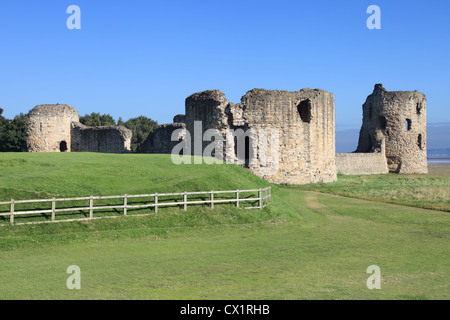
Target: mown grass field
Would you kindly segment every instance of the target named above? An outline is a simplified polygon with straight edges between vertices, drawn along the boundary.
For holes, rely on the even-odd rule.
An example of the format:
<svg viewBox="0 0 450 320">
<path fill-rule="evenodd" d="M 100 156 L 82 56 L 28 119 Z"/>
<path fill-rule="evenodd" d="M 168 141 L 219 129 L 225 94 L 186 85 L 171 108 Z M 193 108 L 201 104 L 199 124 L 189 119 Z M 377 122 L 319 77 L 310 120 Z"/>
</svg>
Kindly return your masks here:
<svg viewBox="0 0 450 320">
<path fill-rule="evenodd" d="M 445 165 L 431 164 L 429 167 L 429 174 L 424 175 L 418 174 L 400 175 L 390 174 L 378 175 L 340 176 L 337 182 L 326 184 L 312 184 L 299 187 L 302 190 L 318 191 L 333 194 L 362 199 L 386 202 L 423 208 L 440 210 L 450 212 L 450 165 Z"/>
<path fill-rule="evenodd" d="M 14 226 L 9 225 L 7 219 L 0 228 L 0 299 L 326 299 L 450 299 L 450 264 L 449 251 L 450 217 L 449 212 L 419 208 L 412 196 L 403 195 L 401 204 L 385 203 L 382 179 L 389 185 L 397 183 L 414 191 L 419 179 L 428 188 L 439 190 L 448 183 L 449 174 L 442 168 L 430 174 L 418 177 L 396 175 L 365 177 L 340 177 L 334 186 L 314 185 L 300 187 L 274 186 L 272 203 L 263 210 L 239 210 L 231 205 L 219 205 L 213 210 L 205 206 L 192 207 L 186 212 L 179 208 L 161 209 L 158 214 L 142 217 L 123 217 L 83 222 Z M 66 153 L 62 154 L 0 154 L 0 200 L 37 198 L 141 193 L 259 188 L 268 185 L 245 170 L 231 165 L 194 165 L 176 166 L 170 163 L 170 155 L 117 155 Z M 368 290 L 366 268 L 371 265 L 379 265 L 382 276 L 381 290 Z M 68 290 L 66 268 L 77 264 L 81 270 L 81 290 Z M 425 200 L 434 205 L 447 200 L 444 194 L 434 199 L 434 191 Z M 357 188 L 378 195 L 367 200 L 358 197 Z M 349 190 L 348 184 L 352 185 L 351 198 L 340 195 L 339 187 Z M 440 210 L 449 209 L 445 204 Z"/>
</svg>

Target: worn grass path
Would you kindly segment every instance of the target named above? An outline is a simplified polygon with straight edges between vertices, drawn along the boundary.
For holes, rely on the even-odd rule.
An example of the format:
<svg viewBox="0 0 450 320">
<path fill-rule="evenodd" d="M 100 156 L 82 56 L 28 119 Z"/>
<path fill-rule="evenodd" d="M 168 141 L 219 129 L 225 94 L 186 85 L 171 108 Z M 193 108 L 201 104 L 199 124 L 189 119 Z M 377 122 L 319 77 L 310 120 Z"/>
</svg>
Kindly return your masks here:
<svg viewBox="0 0 450 320">
<path fill-rule="evenodd" d="M 349 176 L 341 175 L 336 182 L 324 184 L 312 184 L 292 187 L 304 190 L 315 191 L 362 199 L 371 200 L 438 210 L 450 212 L 450 166 L 437 163 L 429 166 L 429 174 L 405 175 L 390 174 L 378 175 L 369 175 Z"/>
</svg>

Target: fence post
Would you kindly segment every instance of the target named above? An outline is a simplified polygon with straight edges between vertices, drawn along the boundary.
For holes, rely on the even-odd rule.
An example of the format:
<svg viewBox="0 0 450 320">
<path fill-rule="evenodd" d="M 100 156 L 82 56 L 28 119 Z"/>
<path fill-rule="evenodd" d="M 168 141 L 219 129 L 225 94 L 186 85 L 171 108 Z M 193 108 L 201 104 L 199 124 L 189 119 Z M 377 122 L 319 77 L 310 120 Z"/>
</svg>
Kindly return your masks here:
<svg viewBox="0 0 450 320">
<path fill-rule="evenodd" d="M 214 194 L 212 190 L 210 193 L 211 208 L 212 209 L 214 209 Z"/>
<path fill-rule="evenodd" d="M 236 193 L 236 206 L 238 209 L 240 204 L 239 203 L 239 190 L 237 190 Z"/>
<path fill-rule="evenodd" d="M 261 187 L 258 191 L 259 204 L 259 208 L 262 209 L 262 191 Z"/>
<path fill-rule="evenodd" d="M 159 212 L 158 211 L 158 195 L 156 192 L 154 197 L 155 199 L 155 213 Z"/>
<path fill-rule="evenodd" d="M 53 198 L 52 201 L 52 205 L 51 220 L 54 221 L 55 219 L 55 213 L 56 205 L 55 198 Z"/>
<path fill-rule="evenodd" d="M 265 191 L 264 206 L 267 206 L 268 204 L 268 189 L 266 186 Z"/>
<path fill-rule="evenodd" d="M 269 187 L 269 203 L 271 203 L 271 187 Z"/>
<path fill-rule="evenodd" d="M 10 223 L 13 224 L 14 222 L 14 199 L 11 199 L 10 217 Z"/>
<path fill-rule="evenodd" d="M 124 197 L 124 208 L 123 213 L 125 217 L 127 214 L 127 194 L 125 194 Z"/>
<path fill-rule="evenodd" d="M 92 219 L 93 217 L 93 196 L 90 196 L 89 203 L 89 219 Z"/>
<path fill-rule="evenodd" d="M 187 211 L 187 192 L 184 192 L 183 200 L 184 204 L 184 211 Z"/>
</svg>

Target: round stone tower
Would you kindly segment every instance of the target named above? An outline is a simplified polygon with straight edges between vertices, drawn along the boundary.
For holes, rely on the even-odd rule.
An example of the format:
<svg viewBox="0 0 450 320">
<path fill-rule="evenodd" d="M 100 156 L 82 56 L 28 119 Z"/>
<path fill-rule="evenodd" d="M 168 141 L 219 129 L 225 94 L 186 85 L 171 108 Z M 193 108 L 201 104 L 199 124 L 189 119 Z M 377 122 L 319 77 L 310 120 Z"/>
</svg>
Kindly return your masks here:
<svg viewBox="0 0 450 320">
<path fill-rule="evenodd" d="M 192 134 L 196 132 L 195 122 L 201 123 L 197 127 L 202 131 L 197 140 L 193 137 L 192 154 L 201 155 L 203 150 L 212 142 L 208 139 L 201 139 L 208 129 L 216 129 L 225 141 L 222 153 L 226 161 L 246 167 L 254 174 L 273 183 L 301 184 L 336 181 L 337 177 L 335 161 L 335 107 L 333 94 L 320 89 L 303 89 L 299 91 L 289 91 L 254 89 L 246 93 L 238 104 L 230 103 L 220 90 L 210 90 L 193 94 L 186 99 L 186 131 Z"/>
<path fill-rule="evenodd" d="M 69 105 L 60 104 L 52 105 L 39 105 L 32 109 L 28 116 L 28 130 L 27 147 L 29 152 L 71 152 L 71 134 L 72 122 L 79 122 L 79 115 L 75 108 Z"/>
<path fill-rule="evenodd" d="M 395 173 L 428 173 L 426 139 L 426 99 L 424 94 L 416 91 L 388 91 L 380 84 L 376 84 L 373 93 L 369 95 L 363 107 L 363 123 L 361 128 L 358 147 L 356 152 L 384 152 L 387 159 L 389 171 Z"/>
</svg>

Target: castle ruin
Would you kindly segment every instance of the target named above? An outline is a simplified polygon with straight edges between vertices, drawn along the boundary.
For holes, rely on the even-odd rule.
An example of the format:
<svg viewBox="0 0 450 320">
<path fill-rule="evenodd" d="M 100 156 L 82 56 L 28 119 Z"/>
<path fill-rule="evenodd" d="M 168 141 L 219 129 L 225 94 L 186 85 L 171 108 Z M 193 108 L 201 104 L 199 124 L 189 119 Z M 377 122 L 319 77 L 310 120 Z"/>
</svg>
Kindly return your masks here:
<svg viewBox="0 0 450 320">
<path fill-rule="evenodd" d="M 363 119 L 357 148 L 354 153 L 341 153 L 336 155 L 336 162 L 339 174 L 379 174 L 390 173 L 421 174 L 428 173 L 426 142 L 426 99 L 424 94 L 416 91 L 388 91 L 380 84 L 376 84 L 373 93 L 367 97 L 366 101 L 363 105 Z"/>
<path fill-rule="evenodd" d="M 236 104 L 229 102 L 220 90 L 209 90 L 191 95 L 186 100 L 186 130 L 192 134 L 197 130 L 201 129 L 200 141 L 193 141 L 191 148 L 193 155 L 199 155 L 212 142 L 207 140 L 202 142 L 201 137 L 211 128 L 217 129 L 224 138 L 225 142 L 224 149 L 219 151 L 227 161 L 246 167 L 254 174 L 271 182 L 276 183 L 302 184 L 318 182 L 331 182 L 337 179 L 335 160 L 335 114 L 334 97 L 331 93 L 317 89 L 304 89 L 294 92 L 274 90 L 254 89 L 243 95 L 240 103 Z M 239 140 L 245 144 L 244 154 L 238 155 L 237 150 L 237 144 Z M 201 121 L 201 128 L 194 128 L 197 121 Z M 198 148 L 199 143 L 202 147 Z"/>
<path fill-rule="evenodd" d="M 427 173 L 426 128 L 426 97 L 417 91 L 386 91 L 381 84 L 376 84 L 372 94 L 368 96 L 363 106 L 363 119 L 356 151 L 352 153 L 335 153 L 335 107 L 333 94 L 320 89 L 303 89 L 299 91 L 289 91 L 254 89 L 247 92 L 237 104 L 228 101 L 220 90 L 208 90 L 190 95 L 185 102 L 185 115 L 174 116 L 173 123 L 161 125 L 149 135 L 142 147 L 142 153 L 172 153 L 176 146 L 182 145 L 181 151 L 183 155 L 204 156 L 206 150 L 212 151 L 211 156 L 246 168 L 256 175 L 273 183 L 299 184 L 332 182 L 337 180 L 337 174 L 347 174 L 351 175 L 397 173 Z M 33 152 L 83 151 L 113 153 L 130 152 L 131 131 L 122 127 L 86 127 L 80 123 L 77 111 L 69 105 L 39 105 L 29 112 L 28 151 Z M 209 134 L 212 128 L 217 134 Z"/>
<path fill-rule="evenodd" d="M 54 104 L 52 105 L 39 105 L 32 109 L 28 116 L 28 129 L 27 148 L 29 152 L 87 152 L 120 153 L 131 152 L 130 146 L 132 134 L 131 130 L 118 126 L 90 127 L 84 126 L 79 121 L 79 115 L 74 107 L 67 105 Z"/>
<path fill-rule="evenodd" d="M 387 161 L 389 172 L 396 173 L 428 173 L 427 164 L 426 133 L 426 99 L 424 94 L 416 91 L 388 91 L 380 84 L 376 84 L 373 93 L 369 95 L 363 106 L 363 121 L 360 133 L 358 146 L 356 152 L 379 152 L 384 153 Z"/>
</svg>

